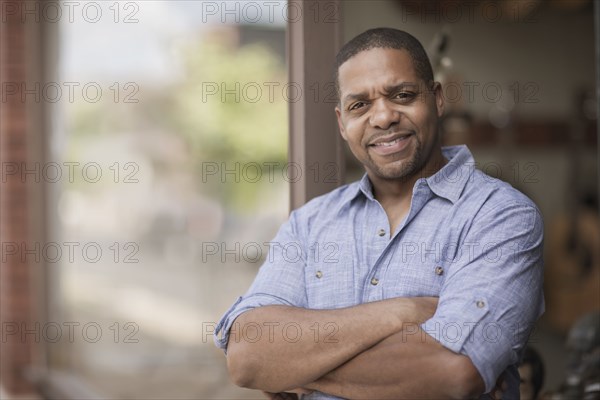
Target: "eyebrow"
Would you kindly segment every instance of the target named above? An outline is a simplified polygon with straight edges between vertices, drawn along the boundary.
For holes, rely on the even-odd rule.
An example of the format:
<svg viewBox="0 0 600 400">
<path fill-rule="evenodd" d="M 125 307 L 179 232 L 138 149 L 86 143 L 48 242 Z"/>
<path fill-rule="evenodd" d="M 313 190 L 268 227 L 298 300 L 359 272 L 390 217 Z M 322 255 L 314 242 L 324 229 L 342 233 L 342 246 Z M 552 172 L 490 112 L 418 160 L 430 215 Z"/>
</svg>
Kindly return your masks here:
<svg viewBox="0 0 600 400">
<path fill-rule="evenodd" d="M 385 86 L 384 89 L 384 93 L 388 94 L 397 92 L 403 89 L 409 88 L 414 90 L 419 88 L 419 84 L 412 82 L 403 82 L 395 85 Z M 368 92 L 360 92 L 358 93 L 351 93 L 345 96 L 343 100 L 344 105 L 351 101 L 358 100 L 364 100 L 369 98 Z"/>
</svg>

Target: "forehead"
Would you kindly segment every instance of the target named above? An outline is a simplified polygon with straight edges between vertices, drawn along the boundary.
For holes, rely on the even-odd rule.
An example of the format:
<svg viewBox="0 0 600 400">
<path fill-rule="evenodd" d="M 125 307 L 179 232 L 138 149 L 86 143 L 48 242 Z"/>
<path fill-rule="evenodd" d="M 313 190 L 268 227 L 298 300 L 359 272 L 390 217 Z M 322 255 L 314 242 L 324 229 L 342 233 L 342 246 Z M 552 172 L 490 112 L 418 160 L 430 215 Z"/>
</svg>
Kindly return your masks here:
<svg viewBox="0 0 600 400">
<path fill-rule="evenodd" d="M 419 79 L 415 69 L 413 61 L 410 55 L 406 50 L 402 50 L 385 48 L 374 48 L 369 50 L 363 51 L 355 55 L 340 66 L 338 76 L 339 84 L 341 93 L 352 91 L 352 92 L 373 90 L 379 87 L 391 84 L 408 83 L 418 83 Z"/>
</svg>

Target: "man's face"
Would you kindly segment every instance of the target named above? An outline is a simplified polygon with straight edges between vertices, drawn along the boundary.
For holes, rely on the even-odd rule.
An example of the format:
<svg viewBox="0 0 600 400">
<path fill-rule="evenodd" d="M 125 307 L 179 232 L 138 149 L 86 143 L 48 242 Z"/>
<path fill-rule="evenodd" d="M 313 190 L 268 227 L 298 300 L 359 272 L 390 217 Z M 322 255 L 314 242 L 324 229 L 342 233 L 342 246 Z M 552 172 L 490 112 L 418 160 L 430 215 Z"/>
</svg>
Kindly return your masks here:
<svg viewBox="0 0 600 400">
<path fill-rule="evenodd" d="M 336 108 L 336 112 L 340 133 L 357 159 L 364 165 L 371 178 L 393 180 L 411 177 L 422 169 L 438 144 L 438 120 L 443 112 L 443 101 L 439 84 L 429 85 L 420 79 L 415 70 L 409 53 L 404 50 L 374 48 L 357 54 L 341 65 L 338 74 L 340 93 L 340 104 Z"/>
</svg>

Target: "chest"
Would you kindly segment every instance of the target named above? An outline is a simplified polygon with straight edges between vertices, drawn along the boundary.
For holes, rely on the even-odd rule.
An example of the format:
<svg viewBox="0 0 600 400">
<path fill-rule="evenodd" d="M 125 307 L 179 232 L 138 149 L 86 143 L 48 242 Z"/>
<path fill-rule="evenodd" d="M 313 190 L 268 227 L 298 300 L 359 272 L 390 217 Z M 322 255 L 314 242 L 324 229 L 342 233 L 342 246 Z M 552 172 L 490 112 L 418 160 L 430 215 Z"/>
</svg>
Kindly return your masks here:
<svg viewBox="0 0 600 400">
<path fill-rule="evenodd" d="M 390 239 L 388 218 L 383 210 L 363 208 L 344 216 L 345 220 L 335 225 L 324 223 L 315 227 L 309 235 L 309 246 L 305 274 L 307 295 L 310 308 L 321 309 L 347 307 L 361 303 L 403 296 L 438 296 L 448 273 L 460 250 L 461 233 L 464 229 L 464 222 L 448 213 L 429 213 L 426 207 L 413 215 L 409 213 Z"/>
</svg>

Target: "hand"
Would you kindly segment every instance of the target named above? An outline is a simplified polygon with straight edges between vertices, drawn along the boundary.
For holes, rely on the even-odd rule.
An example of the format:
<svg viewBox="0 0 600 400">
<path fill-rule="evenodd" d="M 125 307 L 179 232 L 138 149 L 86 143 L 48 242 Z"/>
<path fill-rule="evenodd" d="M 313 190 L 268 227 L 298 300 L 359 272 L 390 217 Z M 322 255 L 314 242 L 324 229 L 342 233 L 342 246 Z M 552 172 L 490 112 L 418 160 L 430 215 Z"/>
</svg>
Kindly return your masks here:
<svg viewBox="0 0 600 400">
<path fill-rule="evenodd" d="M 504 397 L 503 396 L 507 389 L 507 384 L 505 380 L 505 375 L 504 373 L 499 376 L 495 386 L 490 393 L 490 395 L 491 399 L 496 400 L 500 400 Z"/>
<path fill-rule="evenodd" d="M 408 326 L 412 326 L 419 325 L 433 316 L 437 308 L 439 298 L 435 297 L 397 297 L 384 300 L 381 301 L 385 308 L 383 312 L 390 315 L 391 317 L 395 317 L 394 321 L 397 325 L 398 330 L 404 329 Z"/>
<path fill-rule="evenodd" d="M 406 322 L 410 322 L 419 324 L 424 322 L 431 318 L 434 315 L 438 305 L 439 297 L 411 297 L 410 299 L 412 303 L 412 314 L 413 320 Z"/>
</svg>

